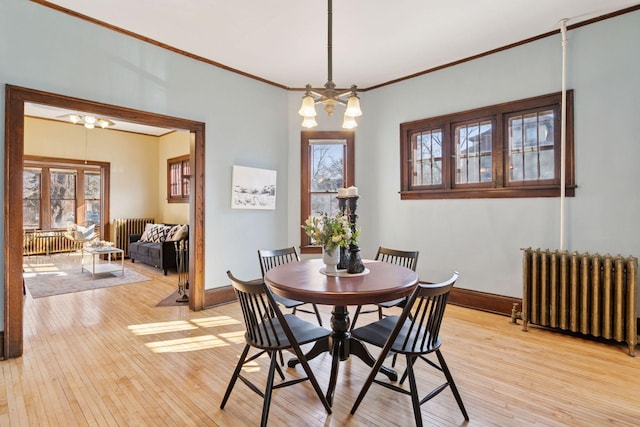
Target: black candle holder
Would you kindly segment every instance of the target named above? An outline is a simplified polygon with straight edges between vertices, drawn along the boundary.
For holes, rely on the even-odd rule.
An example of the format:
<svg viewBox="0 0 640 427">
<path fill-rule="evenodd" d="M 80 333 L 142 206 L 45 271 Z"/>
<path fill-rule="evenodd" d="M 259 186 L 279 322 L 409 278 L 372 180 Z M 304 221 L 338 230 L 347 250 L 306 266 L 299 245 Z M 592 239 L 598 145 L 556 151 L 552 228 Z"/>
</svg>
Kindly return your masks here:
<svg viewBox="0 0 640 427">
<path fill-rule="evenodd" d="M 355 235 L 357 229 L 356 223 L 357 219 L 356 209 L 357 211 L 357 201 L 360 196 L 347 196 L 345 197 L 338 197 L 338 203 L 342 214 L 346 213 L 348 216 L 352 231 Z M 365 268 L 359 253 L 360 249 L 356 241 L 350 245 L 347 251 L 345 248 L 345 259 L 348 254 L 347 267 L 347 273 L 353 274 L 362 273 Z M 341 252 L 341 262 L 342 260 L 342 250 Z"/>
<path fill-rule="evenodd" d="M 347 270 L 349 262 L 349 253 L 347 248 L 341 246 L 339 247 L 340 255 L 340 259 L 336 269 L 340 270 Z M 346 210 L 346 198 L 338 197 L 338 205 L 340 214 L 344 215 Z"/>
</svg>

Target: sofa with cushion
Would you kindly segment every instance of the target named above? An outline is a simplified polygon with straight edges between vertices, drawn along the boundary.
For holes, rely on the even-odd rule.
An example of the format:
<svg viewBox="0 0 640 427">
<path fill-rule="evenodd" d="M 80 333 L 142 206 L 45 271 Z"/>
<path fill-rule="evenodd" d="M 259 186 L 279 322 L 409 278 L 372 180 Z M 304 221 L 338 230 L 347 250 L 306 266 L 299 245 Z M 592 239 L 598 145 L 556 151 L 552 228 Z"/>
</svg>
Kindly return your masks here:
<svg viewBox="0 0 640 427">
<path fill-rule="evenodd" d="M 139 261 L 163 270 L 166 276 L 169 269 L 176 269 L 176 256 L 175 243 L 181 240 L 188 239 L 188 224 L 146 224 L 144 234 L 129 234 L 129 256 L 132 262 Z"/>
</svg>

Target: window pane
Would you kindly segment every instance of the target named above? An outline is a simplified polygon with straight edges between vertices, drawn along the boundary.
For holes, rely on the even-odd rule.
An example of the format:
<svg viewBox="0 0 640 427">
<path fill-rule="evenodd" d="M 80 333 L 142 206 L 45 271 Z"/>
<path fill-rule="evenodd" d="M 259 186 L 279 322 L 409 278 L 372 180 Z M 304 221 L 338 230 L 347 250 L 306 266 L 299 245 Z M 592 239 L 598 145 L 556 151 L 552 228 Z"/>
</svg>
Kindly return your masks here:
<svg viewBox="0 0 640 427">
<path fill-rule="evenodd" d="M 523 119 L 524 129 L 524 144 L 525 148 L 537 147 L 537 133 L 538 129 L 537 122 L 537 114 L 526 114 Z"/>
<path fill-rule="evenodd" d="M 28 228 L 35 229 L 40 228 L 40 218 L 39 214 L 40 210 L 40 204 L 38 200 L 29 200 L 25 199 L 23 202 L 23 228 Z"/>
<path fill-rule="evenodd" d="M 510 181 L 523 181 L 523 167 L 522 162 L 523 162 L 521 153 L 512 153 L 510 156 Z"/>
<path fill-rule="evenodd" d="M 100 195 L 101 181 L 99 173 L 91 172 L 85 172 L 84 176 L 85 206 L 85 222 L 96 224 L 100 224 Z"/>
<path fill-rule="evenodd" d="M 554 115 L 552 110 L 542 111 L 544 112 L 539 113 L 539 134 L 540 146 L 554 146 Z"/>
<path fill-rule="evenodd" d="M 311 187 L 310 191 L 315 192 L 322 192 L 324 191 L 337 193 L 338 188 L 344 187 L 344 182 L 343 178 L 344 172 L 344 144 L 331 144 L 313 143 L 311 146 Z"/>
<path fill-rule="evenodd" d="M 338 213 L 337 193 L 313 193 L 310 195 L 311 201 L 311 214 L 323 213 L 327 213 L 331 215 L 334 215 Z"/>
<path fill-rule="evenodd" d="M 64 228 L 70 223 L 75 223 L 75 200 L 56 200 L 52 200 L 51 211 L 51 228 Z"/>
<path fill-rule="evenodd" d="M 554 110 L 544 110 L 543 111 L 514 116 L 508 119 L 509 129 L 509 137 L 510 181 L 524 181 L 551 180 L 555 178 L 554 137 Z"/>
<path fill-rule="evenodd" d="M 85 199 L 100 199 L 100 173 L 95 173 L 85 172 L 84 176 L 85 194 Z"/>
<path fill-rule="evenodd" d="M 51 178 L 50 196 L 51 204 L 51 228 L 64 228 L 69 223 L 75 223 L 75 190 L 76 176 L 74 172 L 52 170 L 50 174 Z"/>
<path fill-rule="evenodd" d="M 181 163 L 174 163 L 170 165 L 170 197 L 177 197 L 181 196 Z"/>
<path fill-rule="evenodd" d="M 491 155 L 482 155 L 480 159 L 480 182 L 492 182 L 492 159 Z"/>
<path fill-rule="evenodd" d="M 538 157 L 536 152 L 524 152 L 524 181 L 536 180 L 539 178 L 538 173 Z"/>
<path fill-rule="evenodd" d="M 182 195 L 185 196 L 189 196 L 190 194 L 190 187 L 189 185 L 191 172 L 190 171 L 190 163 L 189 161 L 185 161 L 183 162 L 182 163 L 182 180 L 181 178 L 182 186 Z"/>
<path fill-rule="evenodd" d="M 23 227 L 28 228 L 40 228 L 40 208 L 41 186 L 41 169 L 24 168 L 23 173 Z"/>
<path fill-rule="evenodd" d="M 555 162 L 554 161 L 554 150 L 543 150 L 540 153 L 539 161 L 540 159 L 540 179 L 553 179 L 555 174 L 554 171 Z"/>
<path fill-rule="evenodd" d="M 456 162 L 457 166 L 456 175 L 456 184 L 491 182 L 492 177 L 491 164 L 492 140 L 492 121 L 482 121 L 484 122 L 469 123 L 455 126 L 454 133 L 456 148 Z"/>
<path fill-rule="evenodd" d="M 520 150 L 522 147 L 522 116 L 517 116 L 509 119 L 508 123 L 509 129 L 509 145 L 512 150 Z"/>
<path fill-rule="evenodd" d="M 442 132 L 439 128 L 433 130 L 412 134 L 412 160 L 414 173 L 413 180 L 413 185 L 438 185 L 442 183 L 442 175 L 441 171 L 442 163 Z"/>
</svg>

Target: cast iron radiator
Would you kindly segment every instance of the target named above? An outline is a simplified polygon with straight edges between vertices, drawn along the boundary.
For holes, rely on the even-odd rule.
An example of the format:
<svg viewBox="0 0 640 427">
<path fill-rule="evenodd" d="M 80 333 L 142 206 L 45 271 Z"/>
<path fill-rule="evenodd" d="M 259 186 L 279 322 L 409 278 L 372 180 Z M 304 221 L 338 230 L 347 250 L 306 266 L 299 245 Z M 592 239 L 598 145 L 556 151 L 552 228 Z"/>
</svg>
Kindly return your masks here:
<svg viewBox="0 0 640 427">
<path fill-rule="evenodd" d="M 114 245 L 124 251 L 124 256 L 128 257 L 129 234 L 142 234 L 144 231 L 147 223 L 155 223 L 155 218 L 117 218 L 113 220 L 114 230 Z"/>
<path fill-rule="evenodd" d="M 638 258 L 584 253 L 534 249 L 523 249 L 523 305 L 521 315 L 523 322 L 522 329 L 526 332 L 528 323 L 628 343 L 629 355 L 634 356 L 637 339 L 637 278 Z M 513 324 L 518 314 L 514 308 L 512 319 Z"/>
<path fill-rule="evenodd" d="M 74 244 L 75 243 L 65 237 L 63 231 L 36 231 L 30 230 L 23 233 L 23 255 L 32 255 L 57 253 L 64 252 L 73 252 L 75 249 Z"/>
</svg>

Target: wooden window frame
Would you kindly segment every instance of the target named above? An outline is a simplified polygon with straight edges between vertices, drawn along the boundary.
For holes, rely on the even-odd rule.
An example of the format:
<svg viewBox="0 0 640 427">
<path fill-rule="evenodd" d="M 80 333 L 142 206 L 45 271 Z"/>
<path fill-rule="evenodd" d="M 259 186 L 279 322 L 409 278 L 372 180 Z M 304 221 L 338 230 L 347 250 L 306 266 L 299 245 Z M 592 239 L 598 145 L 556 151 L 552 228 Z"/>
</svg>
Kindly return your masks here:
<svg viewBox="0 0 640 427">
<path fill-rule="evenodd" d="M 190 194 L 184 194 L 185 187 L 189 192 L 188 182 L 192 176 L 183 173 L 185 169 L 183 164 L 187 163 L 190 172 L 190 154 L 178 157 L 167 159 L 167 199 L 168 203 L 189 203 L 190 199 Z M 172 182 L 171 167 L 179 162 L 180 166 L 181 176 L 181 181 L 179 186 L 181 195 L 177 196 L 172 196 L 171 191 Z M 186 188 L 184 180 L 187 180 Z"/>
<path fill-rule="evenodd" d="M 422 199 L 495 198 L 544 197 L 560 197 L 560 163 L 561 105 L 562 93 L 550 94 L 437 117 L 400 124 L 401 200 Z M 546 109 L 554 109 L 554 180 L 508 182 L 509 161 L 507 153 L 508 147 L 508 136 L 507 117 L 520 112 L 540 111 Z M 456 184 L 456 159 L 454 129 L 456 124 L 490 119 L 494 125 L 492 139 L 492 183 L 474 183 Z M 411 134 L 441 128 L 443 134 L 442 153 L 442 185 L 427 186 L 412 185 Z M 573 89 L 566 92 L 566 141 L 565 174 L 565 195 L 572 198 L 575 194 L 574 138 L 573 125 Z"/>
<path fill-rule="evenodd" d="M 75 209 L 76 215 L 76 223 L 81 224 L 85 223 L 86 219 L 85 204 L 84 173 L 87 169 L 93 172 L 100 172 L 101 178 L 101 187 L 100 191 L 101 199 L 101 203 L 100 224 L 96 224 L 97 230 L 101 231 L 106 229 L 106 220 L 109 216 L 110 184 L 110 164 L 107 162 L 85 161 L 74 159 L 70 159 L 24 155 L 23 162 L 23 171 L 25 167 L 41 169 L 41 182 L 40 223 L 38 229 L 43 230 L 62 230 L 65 228 L 55 229 L 51 229 L 50 214 L 50 169 L 66 169 L 76 171 L 76 205 Z"/>
<path fill-rule="evenodd" d="M 311 159 L 310 140 L 345 140 L 346 155 L 345 160 L 344 187 L 354 186 L 355 150 L 355 137 L 353 132 L 345 131 L 301 131 L 301 209 L 300 224 L 302 225 L 311 213 L 311 199 L 310 195 L 311 173 Z M 309 254 L 317 254 L 322 252 L 322 247 L 318 245 L 312 245 L 311 240 L 301 228 L 300 231 L 300 253 Z"/>
</svg>

